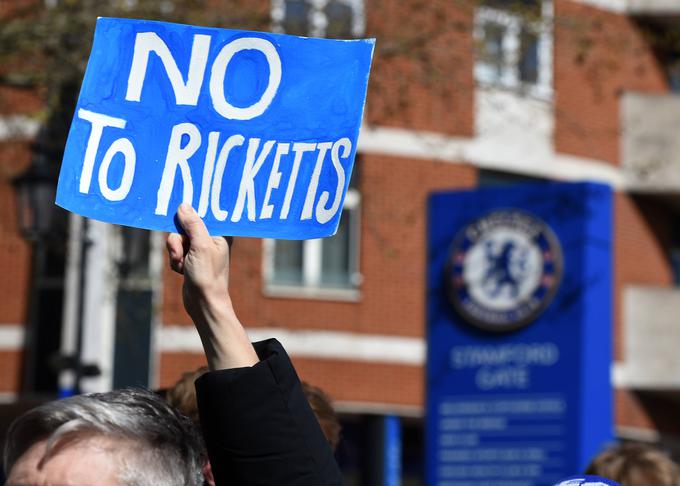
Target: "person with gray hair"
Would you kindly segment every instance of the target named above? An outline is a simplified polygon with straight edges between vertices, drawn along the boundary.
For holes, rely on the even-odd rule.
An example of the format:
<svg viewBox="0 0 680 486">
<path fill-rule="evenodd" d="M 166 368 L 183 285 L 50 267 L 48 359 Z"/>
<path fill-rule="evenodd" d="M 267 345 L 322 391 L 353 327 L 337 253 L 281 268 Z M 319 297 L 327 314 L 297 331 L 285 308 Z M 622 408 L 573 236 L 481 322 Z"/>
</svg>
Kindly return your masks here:
<svg viewBox="0 0 680 486">
<path fill-rule="evenodd" d="M 11 473 L 7 485 L 30 485 L 47 483 L 67 484 L 153 486 L 159 485 L 178 486 L 201 486 L 203 482 L 202 468 L 206 460 L 202 439 L 194 424 L 171 407 L 159 396 L 148 390 L 130 388 L 103 393 L 77 396 L 44 404 L 29 411 L 13 423 L 8 433 L 7 446 L 4 452 L 4 468 Z M 74 455 L 88 457 L 87 461 L 74 461 Z"/>
<path fill-rule="evenodd" d="M 183 296 L 185 308 L 195 325 L 202 342 L 209 370 L 195 381 L 197 401 L 205 446 L 216 486 L 341 486 L 344 482 L 332 451 L 308 402 L 291 361 L 280 343 L 274 339 L 252 344 L 234 310 L 229 291 L 230 239 L 210 236 L 204 223 L 191 205 L 181 204 L 176 217 L 185 234 L 169 234 L 167 245 L 170 267 L 184 277 Z M 5 463 L 9 486 L 192 486 L 202 484 L 201 467 L 206 464 L 201 441 L 192 430 L 189 421 L 150 392 L 138 390 L 120 390 L 102 394 L 85 395 L 47 404 L 26 413 L 12 425 L 5 448 Z"/>
</svg>

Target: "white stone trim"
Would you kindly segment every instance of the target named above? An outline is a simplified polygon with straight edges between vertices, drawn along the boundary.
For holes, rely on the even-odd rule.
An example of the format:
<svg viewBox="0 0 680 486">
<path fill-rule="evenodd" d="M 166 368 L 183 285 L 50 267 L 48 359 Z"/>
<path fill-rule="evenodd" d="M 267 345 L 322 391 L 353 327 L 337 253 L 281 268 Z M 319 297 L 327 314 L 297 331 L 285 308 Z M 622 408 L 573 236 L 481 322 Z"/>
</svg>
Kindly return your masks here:
<svg viewBox="0 0 680 486">
<path fill-rule="evenodd" d="M 306 299 L 326 301 L 357 302 L 361 301 L 361 292 L 357 289 L 349 289 L 314 287 L 279 285 L 265 283 L 263 290 L 264 297 L 292 299 Z"/>
<path fill-rule="evenodd" d="M 115 268 L 116 260 L 116 226 L 93 220 L 88 220 L 86 237 L 90 244 L 85 255 L 86 263 L 85 285 L 83 299 L 83 319 L 81 361 L 85 363 L 97 363 L 102 373 L 95 377 L 82 377 L 80 385 L 83 393 L 104 392 L 112 389 L 113 381 L 116 305 L 118 282 L 118 275 Z"/>
<path fill-rule="evenodd" d="M 154 345 L 155 337 L 162 331 L 162 323 L 161 319 L 163 304 L 163 271 L 165 263 L 165 234 L 157 231 L 153 231 L 150 237 L 149 274 L 151 280 L 152 300 L 152 315 L 151 336 L 149 378 L 149 383 L 151 387 L 158 388 L 160 383 L 160 355 Z"/>
<path fill-rule="evenodd" d="M 615 434 L 618 439 L 631 440 L 641 442 L 656 443 L 661 439 L 661 435 L 658 431 L 644 428 L 627 426 L 615 426 Z"/>
<path fill-rule="evenodd" d="M 361 130 L 357 149 L 364 153 L 372 153 L 419 159 L 436 160 L 445 162 L 469 164 L 480 168 L 512 172 L 553 179 L 571 181 L 581 181 L 586 180 L 602 182 L 610 185 L 616 189 L 625 189 L 625 181 L 623 173 L 619 168 L 598 160 L 556 153 L 552 153 L 538 164 L 529 157 L 518 156 L 509 152 L 505 146 L 490 147 L 487 142 L 482 155 L 478 142 L 471 138 L 454 137 L 432 132 L 364 125 Z M 491 152 L 493 156 L 485 155 Z"/>
<path fill-rule="evenodd" d="M 69 222 L 68 242 L 64 283 L 64 298 L 62 318 L 62 327 L 60 352 L 64 356 L 72 356 L 76 354 L 79 328 L 80 274 L 83 239 L 82 235 L 84 218 L 74 213 L 69 213 Z M 59 372 L 59 386 L 61 390 L 74 390 L 77 378 L 75 371 L 71 369 L 65 369 Z"/>
<path fill-rule="evenodd" d="M 154 336 L 154 348 L 160 353 L 164 352 L 173 353 L 203 353 L 202 343 L 198 334 L 193 326 L 171 325 L 165 325 L 158 328 Z"/>
<path fill-rule="evenodd" d="M 374 402 L 363 402 L 353 401 L 333 400 L 333 406 L 336 411 L 341 414 L 361 415 L 365 414 L 378 415 L 396 415 L 401 417 L 416 418 L 424 418 L 424 410 L 422 406 L 399 405 L 395 404 Z"/>
<path fill-rule="evenodd" d="M 258 341 L 274 337 L 280 341 L 291 356 L 300 357 L 368 362 L 377 362 L 390 364 L 424 366 L 426 349 L 424 340 L 420 338 L 352 333 L 348 332 L 310 330 L 293 331 L 277 328 L 252 328 L 247 330 L 249 336 L 252 341 Z M 198 334 L 192 326 L 168 325 L 162 327 L 156 336 L 156 348 L 161 352 L 177 352 L 202 353 L 203 349 Z"/>
<path fill-rule="evenodd" d="M 614 362 L 611 368 L 611 380 L 612 386 L 616 389 L 624 389 L 638 391 L 671 391 L 676 392 L 679 387 L 676 379 L 670 378 L 642 379 L 636 376 L 635 372 L 631 373 L 630 365 L 623 362 Z"/>
<path fill-rule="evenodd" d="M 611 383 L 614 388 L 627 388 L 627 380 L 626 376 L 625 365 L 621 362 L 614 362 L 611 366 Z"/>
<path fill-rule="evenodd" d="M 23 348 L 25 340 L 25 326 L 21 324 L 4 324 L 0 324 L 0 350 L 5 351 L 20 350 Z"/>
<path fill-rule="evenodd" d="M 0 116 L 0 141 L 32 139 L 38 132 L 40 125 L 39 121 L 31 117 L 18 115 L 14 115 L 10 116 Z"/>
<path fill-rule="evenodd" d="M 628 9 L 628 0 L 573 0 L 577 3 L 580 3 L 592 6 L 600 9 L 622 14 L 626 13 Z"/>
<path fill-rule="evenodd" d="M 19 397 L 17 393 L 13 392 L 0 392 L 0 404 L 11 404 L 17 402 Z"/>
<path fill-rule="evenodd" d="M 616 13 L 623 14 L 671 14 L 680 12 L 680 3 L 675 0 L 573 0 L 573 1 Z"/>
</svg>

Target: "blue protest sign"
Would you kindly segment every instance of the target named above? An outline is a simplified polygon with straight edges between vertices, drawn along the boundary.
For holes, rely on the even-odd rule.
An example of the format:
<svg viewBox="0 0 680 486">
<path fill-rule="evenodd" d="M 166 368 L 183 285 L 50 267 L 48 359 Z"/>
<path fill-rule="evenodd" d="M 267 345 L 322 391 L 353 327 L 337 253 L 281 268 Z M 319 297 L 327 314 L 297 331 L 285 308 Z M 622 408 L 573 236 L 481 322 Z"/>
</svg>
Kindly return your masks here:
<svg viewBox="0 0 680 486">
<path fill-rule="evenodd" d="M 428 239 L 427 422 L 427 486 L 517 485 L 546 486 L 585 469 L 594 455 L 610 440 L 613 428 L 611 381 L 612 212 L 610 188 L 595 184 L 543 183 L 436 194 L 430 198 Z"/>
<path fill-rule="evenodd" d="M 365 99 L 374 40 L 340 41 L 124 19 L 99 18 L 94 43 L 68 139 L 59 180 L 57 204 L 73 212 L 102 221 L 150 229 L 176 231 L 173 217 L 180 202 L 192 203 L 212 234 L 300 239 L 330 236 L 336 231 L 351 174 Z"/>
</svg>

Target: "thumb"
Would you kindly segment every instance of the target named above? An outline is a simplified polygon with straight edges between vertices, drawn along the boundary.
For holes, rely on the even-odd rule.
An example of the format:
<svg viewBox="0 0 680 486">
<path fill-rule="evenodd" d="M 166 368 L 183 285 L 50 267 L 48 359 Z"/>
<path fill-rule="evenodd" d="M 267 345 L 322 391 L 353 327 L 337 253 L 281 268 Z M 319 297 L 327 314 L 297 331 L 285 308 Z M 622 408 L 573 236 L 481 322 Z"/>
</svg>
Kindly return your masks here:
<svg viewBox="0 0 680 486">
<path fill-rule="evenodd" d="M 191 246 L 206 246 L 212 241 L 208 231 L 203 221 L 191 206 L 183 203 L 178 207 L 177 218 L 182 228 L 189 238 Z"/>
</svg>

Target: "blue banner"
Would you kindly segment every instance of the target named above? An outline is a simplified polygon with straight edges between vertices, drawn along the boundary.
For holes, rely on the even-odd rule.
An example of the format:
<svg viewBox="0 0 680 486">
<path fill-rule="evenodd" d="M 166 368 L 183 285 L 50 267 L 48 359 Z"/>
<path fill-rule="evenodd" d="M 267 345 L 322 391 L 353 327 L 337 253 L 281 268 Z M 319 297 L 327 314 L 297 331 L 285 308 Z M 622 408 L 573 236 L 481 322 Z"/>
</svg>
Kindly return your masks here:
<svg viewBox="0 0 680 486">
<path fill-rule="evenodd" d="M 99 18 L 94 43 L 68 139 L 59 180 L 57 204 L 73 212 L 102 221 L 150 229 L 176 231 L 173 217 L 180 202 L 192 203 L 212 234 L 300 239 L 330 236 L 336 232 L 353 165 L 375 40 L 340 41 L 124 19 Z"/>
<path fill-rule="evenodd" d="M 428 240 L 427 480 L 427 486 L 548 486 L 584 470 L 592 457 L 612 438 L 612 390 L 610 385 L 612 300 L 612 194 L 606 186 L 592 184 L 542 183 L 518 186 L 491 188 L 434 195 L 430 198 Z"/>
</svg>

